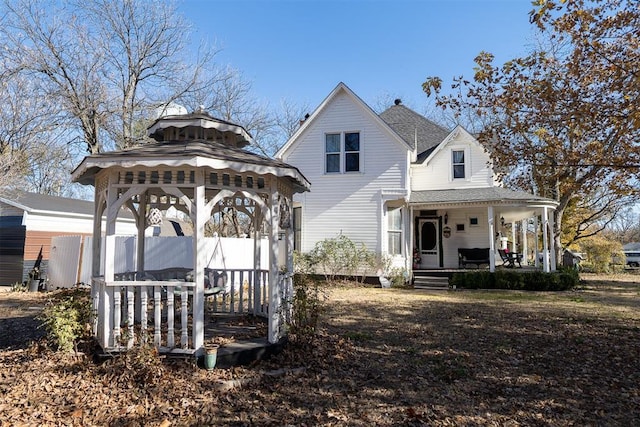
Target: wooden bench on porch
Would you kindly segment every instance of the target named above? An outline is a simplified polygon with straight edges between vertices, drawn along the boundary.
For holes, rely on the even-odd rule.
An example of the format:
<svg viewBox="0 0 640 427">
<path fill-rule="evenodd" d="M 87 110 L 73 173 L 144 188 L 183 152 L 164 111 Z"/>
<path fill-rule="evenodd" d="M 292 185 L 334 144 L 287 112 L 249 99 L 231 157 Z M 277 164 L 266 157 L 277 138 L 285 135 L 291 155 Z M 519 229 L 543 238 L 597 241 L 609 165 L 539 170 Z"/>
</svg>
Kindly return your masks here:
<svg viewBox="0 0 640 427">
<path fill-rule="evenodd" d="M 467 264 L 475 264 L 479 268 L 481 264 L 490 264 L 490 248 L 458 248 L 459 266 L 461 268 L 466 268 Z"/>
</svg>

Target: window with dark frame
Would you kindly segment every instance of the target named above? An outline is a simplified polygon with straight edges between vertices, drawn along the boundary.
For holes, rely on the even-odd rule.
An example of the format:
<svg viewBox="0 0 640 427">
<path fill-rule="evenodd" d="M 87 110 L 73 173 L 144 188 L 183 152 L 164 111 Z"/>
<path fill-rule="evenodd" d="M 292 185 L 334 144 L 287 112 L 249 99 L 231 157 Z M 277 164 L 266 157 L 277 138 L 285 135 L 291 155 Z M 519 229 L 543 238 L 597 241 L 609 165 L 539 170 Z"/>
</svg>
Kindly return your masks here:
<svg viewBox="0 0 640 427">
<path fill-rule="evenodd" d="M 325 173 L 339 173 L 360 172 L 360 132 L 345 132 L 343 133 L 329 133 L 325 134 Z"/>
<path fill-rule="evenodd" d="M 357 132 L 352 132 L 350 133 L 345 133 L 345 172 L 356 172 L 360 170 L 360 134 Z"/>
<path fill-rule="evenodd" d="M 340 134 L 326 134 L 325 139 L 326 173 L 340 173 L 340 161 L 341 151 Z"/>
<path fill-rule="evenodd" d="M 464 150 L 453 150 L 452 153 L 453 179 L 461 179 L 465 178 L 465 161 Z"/>
</svg>

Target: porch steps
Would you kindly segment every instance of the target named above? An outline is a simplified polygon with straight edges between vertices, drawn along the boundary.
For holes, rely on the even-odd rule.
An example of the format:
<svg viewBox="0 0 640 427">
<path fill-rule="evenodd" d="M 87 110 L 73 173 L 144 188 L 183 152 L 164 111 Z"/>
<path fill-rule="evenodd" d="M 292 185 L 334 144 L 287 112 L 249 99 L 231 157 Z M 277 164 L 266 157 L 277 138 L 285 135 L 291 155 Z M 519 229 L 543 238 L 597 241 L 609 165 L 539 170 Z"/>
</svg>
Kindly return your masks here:
<svg viewBox="0 0 640 427">
<path fill-rule="evenodd" d="M 449 287 L 449 275 L 434 275 L 423 273 L 418 272 L 414 272 L 414 289 L 432 289 L 447 290 Z"/>
</svg>

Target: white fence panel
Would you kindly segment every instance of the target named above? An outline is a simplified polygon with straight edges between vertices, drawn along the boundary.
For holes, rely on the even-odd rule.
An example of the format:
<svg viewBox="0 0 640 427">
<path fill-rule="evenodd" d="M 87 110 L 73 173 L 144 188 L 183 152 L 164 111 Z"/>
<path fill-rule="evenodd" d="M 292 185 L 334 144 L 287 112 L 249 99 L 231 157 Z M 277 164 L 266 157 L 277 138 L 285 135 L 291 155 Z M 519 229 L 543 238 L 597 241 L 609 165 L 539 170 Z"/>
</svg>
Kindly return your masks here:
<svg viewBox="0 0 640 427">
<path fill-rule="evenodd" d="M 89 236 L 85 236 L 83 240 L 82 251 L 80 262 L 79 282 L 86 284 L 91 284 L 92 273 L 91 271 L 92 267 L 93 237 Z"/>
<path fill-rule="evenodd" d="M 158 269 L 181 267 L 188 268 L 193 266 L 193 241 L 191 236 L 182 236 L 178 237 L 145 237 L 145 270 L 160 270 Z M 134 254 L 135 252 L 135 237 L 133 240 Z"/>
<path fill-rule="evenodd" d="M 72 236 L 72 240 L 64 236 L 53 237 L 55 243 L 52 243 L 52 256 L 49 262 L 50 285 L 54 287 L 66 287 L 74 285 L 78 281 L 84 283 L 91 283 L 93 237 L 84 237 L 84 245 L 80 236 Z M 254 240 L 249 238 L 213 238 L 206 238 L 203 247 L 206 252 L 207 268 L 220 271 L 227 270 L 252 270 L 254 266 Z M 169 268 L 191 268 L 193 264 L 193 241 L 191 236 L 182 236 L 178 237 L 145 237 L 145 270 L 159 270 Z M 137 272 L 136 236 L 116 236 L 115 273 Z M 260 269 L 269 269 L 269 239 L 263 238 L 261 242 L 261 252 Z M 280 264 L 284 264 L 285 257 L 283 240 L 281 241 L 280 254 Z M 242 283 L 232 283 L 237 289 Z M 102 261 L 100 274 L 103 274 Z M 227 288 L 232 284 L 227 281 Z"/>
<path fill-rule="evenodd" d="M 78 280 L 78 274 L 80 255 L 82 240 L 82 236 L 58 236 L 52 238 L 51 250 L 47 274 L 49 281 L 49 286 L 53 288 L 65 288 L 74 286 Z"/>
</svg>

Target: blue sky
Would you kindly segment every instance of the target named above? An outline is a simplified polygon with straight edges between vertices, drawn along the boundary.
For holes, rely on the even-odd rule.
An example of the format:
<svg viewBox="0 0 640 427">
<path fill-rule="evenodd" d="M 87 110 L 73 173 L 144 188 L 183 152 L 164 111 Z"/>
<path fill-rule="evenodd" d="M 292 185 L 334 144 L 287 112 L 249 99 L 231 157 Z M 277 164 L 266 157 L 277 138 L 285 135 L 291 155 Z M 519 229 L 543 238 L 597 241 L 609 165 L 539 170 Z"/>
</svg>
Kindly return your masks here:
<svg viewBox="0 0 640 427">
<path fill-rule="evenodd" d="M 238 69 L 252 82 L 256 97 L 275 105 L 283 98 L 315 108 L 341 80 L 372 106 L 385 97 L 400 97 L 406 105 L 421 113 L 428 102 L 420 86 L 427 76 L 439 76 L 449 85 L 453 76 L 471 77 L 473 73 L 473 58 L 482 50 L 494 53 L 499 62 L 527 53 L 532 45 L 533 29 L 528 20 L 528 13 L 532 8 L 530 0 L 349 0 L 263 0 L 184 0 L 178 8 L 194 26 L 194 36 L 212 41 L 222 50 L 217 59 Z"/>
</svg>

